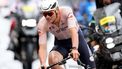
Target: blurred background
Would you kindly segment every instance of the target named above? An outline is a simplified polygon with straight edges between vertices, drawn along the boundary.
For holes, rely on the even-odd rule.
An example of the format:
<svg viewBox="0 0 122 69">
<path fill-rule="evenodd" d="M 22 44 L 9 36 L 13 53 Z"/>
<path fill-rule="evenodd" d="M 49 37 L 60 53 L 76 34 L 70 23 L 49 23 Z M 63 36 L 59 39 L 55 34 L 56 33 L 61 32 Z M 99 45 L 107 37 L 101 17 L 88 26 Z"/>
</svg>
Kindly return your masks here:
<svg viewBox="0 0 122 69">
<path fill-rule="evenodd" d="M 38 69 L 40 64 L 38 58 L 37 49 L 38 51 L 38 37 L 37 30 L 36 26 L 40 17 L 42 16 L 39 11 L 39 7 L 40 0 L 0 0 L 0 69 Z M 88 26 L 89 23 L 92 19 L 92 15 L 96 9 L 95 1 L 93 0 L 59 0 L 59 4 L 62 5 L 64 5 L 71 6 L 77 19 L 79 24 L 83 25 Z M 53 44 L 54 38 L 52 34 L 48 33 L 48 52 L 50 51 L 53 46 Z M 87 30 L 84 30 L 84 35 L 87 39 L 88 33 L 87 35 Z M 69 63 L 73 62 L 72 65 L 76 64 L 77 65 L 76 63 L 71 60 L 69 60 L 68 63 Z"/>
</svg>

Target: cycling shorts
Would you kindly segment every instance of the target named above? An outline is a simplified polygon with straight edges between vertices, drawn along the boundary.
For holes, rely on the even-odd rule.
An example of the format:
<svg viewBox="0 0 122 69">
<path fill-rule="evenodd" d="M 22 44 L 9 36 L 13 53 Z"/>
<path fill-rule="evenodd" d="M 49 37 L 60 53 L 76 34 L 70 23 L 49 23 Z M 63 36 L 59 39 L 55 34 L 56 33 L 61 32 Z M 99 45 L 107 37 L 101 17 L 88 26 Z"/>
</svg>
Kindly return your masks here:
<svg viewBox="0 0 122 69">
<path fill-rule="evenodd" d="M 86 42 L 84 38 L 83 34 L 81 30 L 78 31 L 79 39 L 79 45 L 78 50 L 80 54 L 80 58 L 81 62 L 82 62 L 87 65 L 88 65 L 92 68 L 95 68 L 95 62 L 90 60 L 91 59 L 89 59 L 91 55 L 91 51 Z M 62 40 L 58 40 L 55 36 L 55 40 L 54 45 L 56 46 L 53 47 L 51 51 L 55 50 L 56 51 L 57 51 L 63 55 L 63 58 L 66 58 L 70 52 L 70 50 L 72 47 L 72 43 L 71 38 Z"/>
</svg>

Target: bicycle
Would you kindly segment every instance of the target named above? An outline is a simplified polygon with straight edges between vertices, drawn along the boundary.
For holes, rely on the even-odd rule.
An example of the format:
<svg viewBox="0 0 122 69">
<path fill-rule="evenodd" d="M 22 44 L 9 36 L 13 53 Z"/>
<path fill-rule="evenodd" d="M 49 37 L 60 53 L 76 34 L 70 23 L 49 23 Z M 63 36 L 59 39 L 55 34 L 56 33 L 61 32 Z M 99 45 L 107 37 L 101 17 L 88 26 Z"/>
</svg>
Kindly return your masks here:
<svg viewBox="0 0 122 69">
<path fill-rule="evenodd" d="M 50 65 L 45 69 L 49 69 L 56 65 L 64 65 L 68 59 L 72 58 L 72 56 L 67 56 L 69 57 L 65 58 L 61 61 L 51 65 Z M 79 65 L 85 67 L 86 65 L 80 61 L 80 59 L 77 60 L 78 64 Z M 87 69 L 91 69 L 90 68 L 87 64 Z M 44 69 L 43 65 L 41 68 L 42 69 Z"/>
</svg>

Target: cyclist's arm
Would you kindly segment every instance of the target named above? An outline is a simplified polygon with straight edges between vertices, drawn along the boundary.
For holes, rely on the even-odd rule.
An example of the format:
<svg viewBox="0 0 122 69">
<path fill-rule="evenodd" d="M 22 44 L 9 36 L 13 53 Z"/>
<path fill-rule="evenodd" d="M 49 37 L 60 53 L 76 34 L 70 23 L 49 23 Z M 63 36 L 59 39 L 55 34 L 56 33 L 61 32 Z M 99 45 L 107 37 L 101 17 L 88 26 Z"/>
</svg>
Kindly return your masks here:
<svg viewBox="0 0 122 69">
<path fill-rule="evenodd" d="M 78 34 L 76 28 L 71 28 L 68 30 L 70 30 L 72 42 L 72 48 L 74 48 L 78 49 L 78 42 L 79 44 L 78 38 Z"/>
<path fill-rule="evenodd" d="M 70 31 L 72 42 L 72 47 L 76 47 L 78 49 L 79 40 L 78 37 L 78 24 L 76 19 L 71 8 L 67 9 L 71 11 L 68 12 L 68 19 L 67 17 L 69 31 Z"/>
<path fill-rule="evenodd" d="M 38 29 L 39 41 L 39 57 L 41 65 L 45 65 L 46 64 L 47 50 L 47 35 L 46 37 L 47 33 L 46 31 L 45 28 L 46 30 L 44 21 L 40 21 L 38 25 Z"/>
<path fill-rule="evenodd" d="M 39 33 L 39 55 L 40 63 L 43 65 L 45 65 L 47 53 L 47 50 L 46 43 L 47 45 L 46 40 L 46 33 Z"/>
<path fill-rule="evenodd" d="M 72 43 L 72 48 L 71 52 L 73 56 L 73 60 L 77 61 L 80 54 L 79 53 L 77 49 L 78 49 L 79 42 L 78 33 L 78 24 L 75 17 L 74 17 L 73 13 L 70 13 L 68 17 L 68 27 L 70 32 Z"/>
</svg>

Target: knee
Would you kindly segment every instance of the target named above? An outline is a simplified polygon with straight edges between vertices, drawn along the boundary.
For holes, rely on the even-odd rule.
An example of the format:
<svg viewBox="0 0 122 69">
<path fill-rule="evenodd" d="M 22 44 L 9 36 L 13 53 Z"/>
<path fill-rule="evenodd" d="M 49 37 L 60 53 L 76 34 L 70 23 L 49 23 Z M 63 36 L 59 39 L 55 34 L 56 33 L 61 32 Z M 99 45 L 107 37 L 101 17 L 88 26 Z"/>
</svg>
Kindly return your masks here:
<svg viewBox="0 0 122 69">
<path fill-rule="evenodd" d="M 55 51 L 53 51 L 49 53 L 49 55 L 48 60 L 49 64 L 54 64 L 62 60 L 63 58 L 61 54 Z"/>
<path fill-rule="evenodd" d="M 48 58 L 49 64 L 53 64 L 57 62 L 57 59 L 55 53 L 51 53 L 53 52 L 49 53 L 49 57 Z"/>
</svg>

